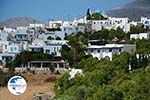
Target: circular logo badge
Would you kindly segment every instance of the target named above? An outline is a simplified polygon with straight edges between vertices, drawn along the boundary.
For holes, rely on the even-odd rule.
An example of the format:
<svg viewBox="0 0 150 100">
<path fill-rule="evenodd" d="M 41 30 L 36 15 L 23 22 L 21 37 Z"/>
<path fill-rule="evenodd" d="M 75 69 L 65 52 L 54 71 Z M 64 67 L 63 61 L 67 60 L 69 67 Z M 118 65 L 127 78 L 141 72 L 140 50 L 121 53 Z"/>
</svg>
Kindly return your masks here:
<svg viewBox="0 0 150 100">
<path fill-rule="evenodd" d="M 8 86 L 7 86 L 10 93 L 14 94 L 15 95 L 20 95 L 24 93 L 27 87 L 27 84 L 24 78 L 20 76 L 14 76 L 11 78 L 10 79 L 8 82 Z"/>
</svg>

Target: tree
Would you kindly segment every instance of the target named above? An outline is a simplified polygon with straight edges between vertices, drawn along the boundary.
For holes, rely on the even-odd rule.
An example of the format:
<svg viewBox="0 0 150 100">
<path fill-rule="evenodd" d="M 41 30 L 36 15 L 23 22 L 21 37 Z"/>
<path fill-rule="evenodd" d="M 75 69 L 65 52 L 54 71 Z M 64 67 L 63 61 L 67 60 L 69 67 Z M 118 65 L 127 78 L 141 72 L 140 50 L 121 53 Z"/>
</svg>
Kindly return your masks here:
<svg viewBox="0 0 150 100">
<path fill-rule="evenodd" d="M 87 15 L 86 13 L 87 17 L 86 19 L 89 20 L 91 19 L 91 13 L 89 8 L 87 11 Z"/>
<path fill-rule="evenodd" d="M 53 73 L 55 71 L 55 67 L 50 64 L 49 66 L 49 70 Z"/>
<path fill-rule="evenodd" d="M 130 29 L 129 35 L 130 34 L 137 34 L 146 32 L 149 31 L 145 29 L 144 26 L 132 26 Z"/>
<path fill-rule="evenodd" d="M 143 40 L 138 40 L 136 41 L 137 51 L 138 54 L 149 54 L 150 52 L 150 40 L 141 39 Z"/>
<path fill-rule="evenodd" d="M 85 55 L 85 51 L 86 47 L 85 44 L 87 44 L 87 36 L 85 35 L 81 32 L 77 33 L 76 35 L 72 36 L 72 35 L 68 37 L 68 39 L 69 43 L 68 41 L 69 46 L 66 45 L 62 46 L 61 53 L 63 58 L 68 60 L 70 64 L 70 65 L 75 64 L 76 64 L 76 63 L 81 61 L 81 59 L 83 59 Z"/>
</svg>

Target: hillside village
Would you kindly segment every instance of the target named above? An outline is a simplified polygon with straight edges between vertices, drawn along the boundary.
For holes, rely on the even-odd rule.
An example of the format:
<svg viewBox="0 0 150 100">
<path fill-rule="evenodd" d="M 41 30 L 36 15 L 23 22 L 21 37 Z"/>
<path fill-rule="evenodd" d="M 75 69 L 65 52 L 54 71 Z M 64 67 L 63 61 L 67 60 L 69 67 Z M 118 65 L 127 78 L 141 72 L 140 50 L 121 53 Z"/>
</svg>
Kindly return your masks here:
<svg viewBox="0 0 150 100">
<path fill-rule="evenodd" d="M 128 72 L 129 74 L 134 73 L 134 70 L 144 67 L 145 68 L 150 65 L 150 17 L 141 17 L 141 20 L 137 21 L 132 21 L 128 18 L 122 18 L 110 17 L 99 12 L 92 12 L 88 8 L 86 16 L 78 19 L 70 20 L 66 21 L 58 20 L 50 20 L 48 25 L 34 23 L 27 26 L 19 26 L 14 29 L 13 28 L 3 27 L 0 28 L 0 69 L 4 72 L 9 72 L 10 70 L 16 73 L 21 73 L 27 71 L 34 73 L 38 73 L 42 72 L 45 73 L 49 72 L 60 73 L 65 73 L 56 83 L 55 87 L 56 95 L 64 100 L 72 100 L 76 94 L 74 91 L 74 94 L 70 94 L 72 89 L 76 89 L 77 79 L 82 86 L 79 90 L 77 98 L 86 98 L 84 88 L 90 86 L 90 81 L 89 84 L 78 80 L 91 80 L 93 78 L 89 75 L 94 76 L 93 80 L 98 78 L 102 78 L 100 81 L 101 85 L 106 84 L 110 80 L 117 77 L 118 73 L 122 73 L 123 75 Z M 109 71 L 104 79 L 103 78 L 104 72 L 100 73 L 95 70 L 97 69 L 100 71 Z M 95 81 L 98 83 L 91 83 L 95 86 L 99 85 L 99 81 Z M 70 76 L 69 76 L 64 72 L 69 72 Z M 117 73 L 113 72 L 116 70 L 119 72 Z M 86 90 L 91 92 L 89 88 Z M 67 97 L 69 93 L 71 96 Z M 105 66 L 97 67 L 101 65 Z M 76 80 L 72 78 L 76 77 Z M 94 74 L 91 72 L 95 71 Z M 113 99 L 116 100 L 121 100 L 119 99 Z M 126 78 L 126 76 L 121 76 Z M 63 92 L 66 90 L 68 92 Z M 98 100 L 97 98 L 93 100 Z M 105 70 L 106 65 L 107 67 Z M 80 75 L 85 74 L 82 76 Z M 84 99 L 77 99 L 82 100 Z"/>
<path fill-rule="evenodd" d="M 92 15 L 90 20 L 90 18 L 88 19 L 89 16 L 93 14 L 89 10 L 88 15 L 84 17 L 79 19 L 75 19 L 70 21 L 54 21 L 56 20 L 49 21 L 49 25 L 39 24 L 30 24 L 27 26 L 19 26 L 14 29 L 5 27 L 1 28 L 0 33 L 0 46 L 1 44 L 0 49 L 1 55 L 0 53 L 1 68 L 5 68 L 5 65 L 9 62 L 15 59 L 16 55 L 21 53 L 25 51 L 36 52 L 40 52 L 48 54 L 52 54 L 56 57 L 61 57 L 61 52 L 60 52 L 62 45 L 68 45 L 68 40 L 64 39 L 70 35 L 74 35 L 80 32 L 84 33 L 85 35 L 88 31 L 93 33 L 102 30 L 106 29 L 109 30 L 113 29 L 115 30 L 118 28 L 122 29 L 125 33 L 129 32 L 131 27 L 134 26 L 142 26 L 146 29 L 150 29 L 150 19 L 147 17 L 141 17 L 141 21 L 135 22 L 129 22 L 129 18 L 121 18 L 109 17 L 105 15 L 102 15 L 96 11 L 93 15 L 95 14 L 95 18 L 92 19 Z M 91 40 L 87 41 L 89 42 L 87 46 L 87 53 L 90 54 L 98 59 L 108 57 L 111 61 L 112 59 L 113 54 L 118 54 L 125 51 L 128 52 L 132 53 L 136 51 L 136 45 L 134 44 L 119 44 L 115 43 L 111 44 L 103 43 L 104 44 L 99 43 L 102 41 L 98 40 Z M 150 39 L 150 34 L 147 30 L 147 32 L 141 33 L 136 33 L 130 34 L 130 40 L 133 39 Z M 15 66 L 23 68 L 26 67 L 32 67 L 29 65 L 27 66 Z M 99 18 L 100 15 L 105 17 L 103 18 Z M 117 40 L 117 36 L 112 40 Z M 124 41 L 126 40 L 121 40 Z"/>
</svg>

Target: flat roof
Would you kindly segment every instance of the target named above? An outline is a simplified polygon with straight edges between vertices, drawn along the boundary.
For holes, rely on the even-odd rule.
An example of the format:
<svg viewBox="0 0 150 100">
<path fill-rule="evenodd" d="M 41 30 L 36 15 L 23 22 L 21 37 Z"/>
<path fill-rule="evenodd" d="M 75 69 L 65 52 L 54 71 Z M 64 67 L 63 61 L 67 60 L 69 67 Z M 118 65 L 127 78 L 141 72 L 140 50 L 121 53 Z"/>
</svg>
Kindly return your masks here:
<svg viewBox="0 0 150 100">
<path fill-rule="evenodd" d="M 135 46 L 135 44 L 108 44 L 104 45 L 92 45 L 87 47 L 88 49 L 92 48 L 90 49 L 94 48 L 98 48 L 96 49 L 101 48 L 120 48 L 126 46 Z"/>
<path fill-rule="evenodd" d="M 55 63 L 65 63 L 67 61 L 43 61 L 37 60 L 39 61 L 30 61 L 30 63 L 52 63 L 50 62 Z"/>
</svg>

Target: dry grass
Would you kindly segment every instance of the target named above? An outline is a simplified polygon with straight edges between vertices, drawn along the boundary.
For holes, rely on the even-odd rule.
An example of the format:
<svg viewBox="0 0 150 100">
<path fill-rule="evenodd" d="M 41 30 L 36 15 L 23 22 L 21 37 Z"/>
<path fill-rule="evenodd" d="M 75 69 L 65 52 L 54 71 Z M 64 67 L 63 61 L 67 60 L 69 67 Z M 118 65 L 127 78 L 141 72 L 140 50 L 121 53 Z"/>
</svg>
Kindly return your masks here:
<svg viewBox="0 0 150 100">
<path fill-rule="evenodd" d="M 25 73 L 21 75 L 23 76 L 23 78 L 24 76 L 27 81 L 28 86 L 27 89 L 23 95 L 19 96 L 15 96 L 10 93 L 9 92 L 7 88 L 8 87 L 0 87 L 0 100 L 32 100 L 32 95 L 38 93 L 46 93 L 53 92 L 54 90 L 54 82 L 48 81 L 47 80 L 52 78 L 49 77 L 53 76 L 54 78 L 54 75 L 48 74 L 34 74 L 36 75 L 30 74 Z"/>
</svg>

